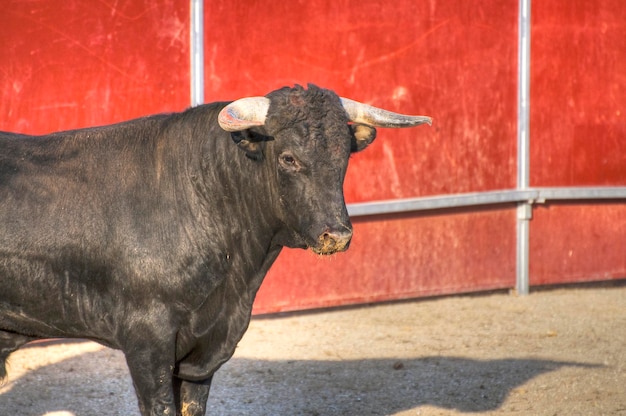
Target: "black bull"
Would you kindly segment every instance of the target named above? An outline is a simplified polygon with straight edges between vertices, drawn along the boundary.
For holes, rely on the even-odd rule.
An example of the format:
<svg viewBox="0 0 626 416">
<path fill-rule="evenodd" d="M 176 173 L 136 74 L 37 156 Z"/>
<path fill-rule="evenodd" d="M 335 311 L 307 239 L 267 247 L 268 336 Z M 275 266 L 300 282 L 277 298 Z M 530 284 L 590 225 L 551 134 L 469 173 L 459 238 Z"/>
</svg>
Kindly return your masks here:
<svg viewBox="0 0 626 416">
<path fill-rule="evenodd" d="M 4 364 L 9 354 L 27 342 L 41 338 L 68 337 L 87 338 L 124 352 L 143 415 L 204 415 L 212 375 L 232 355 L 249 322 L 254 297 L 265 275 L 283 247 L 311 248 L 317 254 L 330 254 L 347 249 L 353 231 L 344 202 L 342 187 L 350 153 L 363 149 L 375 138 L 375 127 L 405 127 L 431 122 L 427 117 L 399 115 L 338 97 L 333 92 L 312 86 L 281 89 L 262 97 L 199 106 L 180 113 L 153 116 L 109 126 L 62 132 L 39 137 L 0 132 L 0 377 L 7 376 Z"/>
</svg>

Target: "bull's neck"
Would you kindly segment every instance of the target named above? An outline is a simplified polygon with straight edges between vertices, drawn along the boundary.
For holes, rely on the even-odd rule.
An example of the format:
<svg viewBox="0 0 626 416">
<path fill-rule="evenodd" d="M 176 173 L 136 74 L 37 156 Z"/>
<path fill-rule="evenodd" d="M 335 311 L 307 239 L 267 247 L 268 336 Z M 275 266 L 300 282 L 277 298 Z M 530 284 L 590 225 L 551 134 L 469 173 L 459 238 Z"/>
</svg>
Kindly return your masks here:
<svg viewBox="0 0 626 416">
<path fill-rule="evenodd" d="M 197 239 L 202 242 L 199 247 L 207 258 L 220 259 L 220 268 L 234 279 L 245 279 L 249 291 L 255 293 L 265 274 L 280 252 L 280 248 L 273 241 L 280 228 L 280 222 L 275 219 L 272 207 L 274 198 L 271 189 L 271 169 L 266 162 L 250 160 L 235 144 L 228 133 L 219 128 L 216 121 L 217 109 L 206 106 L 195 111 L 205 110 L 204 114 L 195 118 L 196 122 L 185 139 L 189 141 L 186 148 L 191 150 L 186 158 L 187 162 L 178 164 L 182 180 L 181 189 L 186 189 L 184 197 L 194 218 Z"/>
</svg>

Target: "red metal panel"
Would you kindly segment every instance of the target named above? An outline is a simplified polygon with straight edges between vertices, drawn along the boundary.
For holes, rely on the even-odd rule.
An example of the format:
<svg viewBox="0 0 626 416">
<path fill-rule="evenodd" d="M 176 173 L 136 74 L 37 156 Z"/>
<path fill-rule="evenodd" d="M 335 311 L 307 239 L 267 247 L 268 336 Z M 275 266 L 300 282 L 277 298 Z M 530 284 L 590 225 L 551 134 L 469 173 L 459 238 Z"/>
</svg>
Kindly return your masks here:
<svg viewBox="0 0 626 416">
<path fill-rule="evenodd" d="M 538 285 L 613 279 L 626 277 L 626 204 L 615 203 L 600 205 L 580 205 L 564 204 L 541 206 L 534 210 L 531 231 L 531 255 L 530 273 L 531 283 Z"/>
<path fill-rule="evenodd" d="M 440 0 L 427 3 L 404 0 L 383 3 L 377 0 L 313 0 L 298 3 L 267 0 L 229 3 L 208 0 L 206 6 L 206 98 L 210 100 L 262 94 L 284 85 L 314 83 L 337 91 L 341 95 L 397 111 L 434 116 L 434 126 L 403 130 L 379 130 L 379 137 L 370 148 L 352 158 L 345 187 L 348 203 L 436 194 L 512 188 L 515 184 L 517 2 Z M 415 216 L 356 220 L 354 240 L 349 251 L 326 260 L 302 251 L 285 250 L 267 278 L 257 298 L 256 312 L 313 307 L 514 285 L 514 212 L 506 210 L 430 217 Z"/>
<path fill-rule="evenodd" d="M 353 243 L 348 251 L 328 258 L 321 258 L 311 253 L 298 250 L 285 250 L 266 279 L 255 302 L 255 313 L 262 313 L 356 303 L 485 290 L 515 286 L 515 212 L 513 208 L 485 209 L 481 212 L 451 211 L 422 214 L 383 216 L 355 219 Z"/>
<path fill-rule="evenodd" d="M 566 0 L 534 2 L 532 6 L 531 129 L 531 185 L 539 186 L 626 185 L 626 84 L 624 76 L 626 72 L 626 10 L 621 0 L 598 0 L 591 2 L 574 2 Z M 626 204 L 609 204 L 605 205 L 554 205 L 536 208 L 531 225 L 531 284 L 549 284 L 626 277 Z"/>
<path fill-rule="evenodd" d="M 599 0 L 588 2 L 564 0 L 532 3 L 531 136 L 531 186 L 621 185 L 626 184 L 626 44 L 626 9 L 622 0 Z"/>
<path fill-rule="evenodd" d="M 436 194 L 510 188 L 515 185 L 516 59 L 516 36 L 517 7 L 515 2 L 439 0 L 427 3 L 405 0 L 383 2 L 376 0 L 313 0 L 298 3 L 263 0 L 252 2 L 224 2 L 208 0 L 206 6 L 206 98 L 211 100 L 266 93 L 280 86 L 311 82 L 334 90 L 342 95 L 396 111 L 434 116 L 434 127 L 393 131 L 380 131 L 378 143 L 352 160 L 346 193 L 347 199 L 352 202 Z"/>
<path fill-rule="evenodd" d="M 0 129 L 34 134 L 115 122 L 151 113 L 184 109 L 189 103 L 189 47 L 189 8 L 187 2 L 155 2 L 134 0 L 110 2 L 88 2 L 77 0 L 14 1 L 4 2 L 0 22 Z"/>
</svg>

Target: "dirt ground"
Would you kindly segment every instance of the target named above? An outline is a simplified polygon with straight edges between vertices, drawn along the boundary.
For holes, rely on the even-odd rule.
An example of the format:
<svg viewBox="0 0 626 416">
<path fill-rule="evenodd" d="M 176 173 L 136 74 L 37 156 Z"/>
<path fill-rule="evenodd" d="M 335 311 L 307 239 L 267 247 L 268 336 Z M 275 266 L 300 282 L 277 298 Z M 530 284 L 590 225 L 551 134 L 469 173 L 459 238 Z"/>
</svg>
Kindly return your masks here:
<svg viewBox="0 0 626 416">
<path fill-rule="evenodd" d="M 467 415 L 626 415 L 626 284 L 616 283 L 598 286 L 561 288 L 536 292 L 527 297 L 517 297 L 502 293 L 448 297 L 317 312 L 255 318 L 232 360 L 223 367 L 215 377 L 208 415 Z M 86 341 L 63 342 L 48 341 L 27 346 L 10 356 L 9 378 L 0 391 L 0 415 L 52 416 L 89 415 L 138 415 L 135 397 L 122 354 Z"/>
</svg>

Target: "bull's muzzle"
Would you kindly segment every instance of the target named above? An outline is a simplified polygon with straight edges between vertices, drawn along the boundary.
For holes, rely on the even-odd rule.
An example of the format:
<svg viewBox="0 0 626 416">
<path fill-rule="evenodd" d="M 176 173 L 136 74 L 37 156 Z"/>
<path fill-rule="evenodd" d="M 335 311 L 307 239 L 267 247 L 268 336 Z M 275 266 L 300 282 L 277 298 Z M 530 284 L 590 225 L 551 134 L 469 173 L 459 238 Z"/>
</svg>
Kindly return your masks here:
<svg viewBox="0 0 626 416">
<path fill-rule="evenodd" d="M 347 250 L 352 237 L 352 228 L 341 228 L 343 229 L 336 230 L 326 229 L 318 238 L 317 245 L 311 249 L 317 254 L 322 255 L 328 255 Z"/>
</svg>

